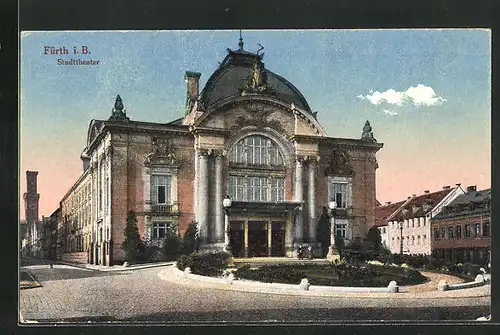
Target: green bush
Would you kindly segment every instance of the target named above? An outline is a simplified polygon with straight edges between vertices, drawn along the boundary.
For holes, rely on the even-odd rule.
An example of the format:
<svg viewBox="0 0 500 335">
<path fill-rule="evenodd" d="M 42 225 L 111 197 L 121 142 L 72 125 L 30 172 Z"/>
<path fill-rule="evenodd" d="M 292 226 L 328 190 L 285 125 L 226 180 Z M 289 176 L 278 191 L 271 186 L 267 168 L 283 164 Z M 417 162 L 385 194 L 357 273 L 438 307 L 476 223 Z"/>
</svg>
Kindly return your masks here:
<svg viewBox="0 0 500 335">
<path fill-rule="evenodd" d="M 220 276 L 223 272 L 226 267 L 231 256 L 228 252 L 216 252 L 214 253 L 205 253 L 199 254 L 195 253 L 187 255 L 181 255 L 177 260 L 177 266 L 180 270 L 184 270 L 186 267 L 190 267 L 192 273 L 195 274 L 207 276 Z"/>
<path fill-rule="evenodd" d="M 140 249 L 139 256 L 138 260 L 145 262 L 158 262 L 165 261 L 165 257 L 164 256 L 163 251 L 159 246 L 151 245 L 147 245 L 143 243 Z"/>
<path fill-rule="evenodd" d="M 189 254 L 197 251 L 198 246 L 197 231 L 197 223 L 194 221 L 189 224 L 189 225 L 184 234 L 182 240 L 182 251 L 180 251 L 184 254 Z"/>
<path fill-rule="evenodd" d="M 181 241 L 176 232 L 170 229 L 167 229 L 167 231 L 163 244 L 163 253 L 165 260 L 169 261 L 176 260 L 179 256 L 181 252 Z"/>
<path fill-rule="evenodd" d="M 316 264 L 294 264 L 268 265 L 262 266 L 256 269 L 252 269 L 248 266 L 240 267 L 234 274 L 239 278 L 267 282 L 294 284 L 299 284 L 302 278 L 307 278 L 312 285 L 337 286 L 370 287 L 383 287 L 388 285 L 390 281 L 394 280 L 400 285 L 418 284 L 426 281 L 426 278 L 417 271 L 412 269 L 405 269 L 397 267 L 366 264 L 354 264 L 341 263 L 328 265 Z"/>
</svg>

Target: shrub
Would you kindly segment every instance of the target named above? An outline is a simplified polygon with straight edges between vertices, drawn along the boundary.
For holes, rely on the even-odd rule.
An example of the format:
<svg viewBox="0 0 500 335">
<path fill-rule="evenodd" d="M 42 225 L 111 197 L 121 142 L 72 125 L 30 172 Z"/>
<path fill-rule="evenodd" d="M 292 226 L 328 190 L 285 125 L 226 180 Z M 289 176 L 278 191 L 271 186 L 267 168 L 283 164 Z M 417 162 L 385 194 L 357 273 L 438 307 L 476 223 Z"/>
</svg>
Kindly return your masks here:
<svg viewBox="0 0 500 335">
<path fill-rule="evenodd" d="M 184 254 L 189 254 L 197 251 L 198 244 L 197 233 L 197 223 L 193 220 L 189 225 L 184 234 L 182 240 L 182 248 L 181 252 Z"/>
<path fill-rule="evenodd" d="M 125 260 L 132 263 L 136 261 L 140 253 L 142 247 L 143 249 L 142 241 L 139 236 L 136 215 L 134 211 L 129 211 L 127 215 L 127 221 L 126 226 L 124 232 L 125 239 L 122 245 L 124 250 L 125 256 Z"/>
<path fill-rule="evenodd" d="M 190 267 L 192 273 L 201 275 L 210 276 L 220 276 L 223 272 L 226 267 L 231 256 L 228 252 L 217 252 L 215 253 L 205 253 L 199 254 L 195 253 L 187 255 L 181 255 L 177 260 L 177 266 L 180 270 L 184 270 L 186 267 Z"/>
<path fill-rule="evenodd" d="M 158 262 L 165 261 L 165 259 L 162 248 L 158 246 L 154 245 L 145 245 L 143 242 L 142 246 L 143 245 L 140 249 L 139 257 L 138 259 L 145 262 Z"/>
<path fill-rule="evenodd" d="M 170 260 L 175 260 L 179 257 L 181 249 L 181 241 L 176 232 L 171 229 L 167 229 L 166 235 L 163 244 L 163 252 L 165 259 L 165 260 L 172 261 Z"/>
</svg>

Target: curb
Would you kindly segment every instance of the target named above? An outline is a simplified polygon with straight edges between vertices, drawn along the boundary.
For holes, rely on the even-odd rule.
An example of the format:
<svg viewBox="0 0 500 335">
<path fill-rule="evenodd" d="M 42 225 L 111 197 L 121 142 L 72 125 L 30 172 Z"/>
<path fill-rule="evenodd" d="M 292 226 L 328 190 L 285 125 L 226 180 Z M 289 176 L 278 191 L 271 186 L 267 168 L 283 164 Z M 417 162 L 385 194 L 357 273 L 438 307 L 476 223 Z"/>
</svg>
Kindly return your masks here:
<svg viewBox="0 0 500 335">
<path fill-rule="evenodd" d="M 152 268 L 166 266 L 170 266 L 174 264 L 174 262 L 153 263 L 134 266 L 115 268 L 110 267 L 96 268 L 86 266 L 90 264 L 73 263 L 62 261 L 56 260 L 58 261 L 52 261 L 53 264 L 57 264 L 80 268 L 84 270 L 94 271 L 101 272 L 114 272 L 131 271 L 149 268 Z"/>
<path fill-rule="evenodd" d="M 269 286 L 264 283 L 249 281 L 234 280 L 229 284 L 227 279 L 208 277 L 190 274 L 187 275 L 175 266 L 157 273 L 160 279 L 187 286 L 198 285 L 203 287 L 245 292 L 268 294 L 293 295 L 321 297 L 352 298 L 379 299 L 418 299 L 422 298 L 431 299 L 457 299 L 472 298 L 491 297 L 491 294 L 483 294 L 471 296 L 458 295 L 458 296 L 447 294 L 450 292 L 444 292 L 432 291 L 432 297 L 422 293 L 404 292 L 395 293 L 377 292 L 333 291 L 328 289 L 324 291 L 315 289 L 309 290 L 300 289 L 299 285 L 267 283 Z"/>
<path fill-rule="evenodd" d="M 24 272 L 25 273 L 30 277 L 30 281 L 24 281 L 20 281 L 20 290 L 24 289 L 28 289 L 33 288 L 42 287 L 42 286 L 35 278 L 30 272 L 26 271 L 21 271 L 20 273 Z"/>
</svg>

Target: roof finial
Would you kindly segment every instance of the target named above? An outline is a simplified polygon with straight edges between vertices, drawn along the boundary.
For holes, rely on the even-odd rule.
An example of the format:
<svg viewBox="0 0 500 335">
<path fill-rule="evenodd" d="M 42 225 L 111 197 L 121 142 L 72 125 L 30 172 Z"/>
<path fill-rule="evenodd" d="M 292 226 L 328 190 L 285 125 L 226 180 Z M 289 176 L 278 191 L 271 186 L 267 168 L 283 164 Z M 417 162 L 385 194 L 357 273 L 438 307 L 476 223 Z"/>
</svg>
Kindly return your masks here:
<svg viewBox="0 0 500 335">
<path fill-rule="evenodd" d="M 241 29 L 239 30 L 240 36 L 239 41 L 238 46 L 239 44 L 239 50 L 242 51 L 243 49 L 243 44 L 242 33 Z"/>
<path fill-rule="evenodd" d="M 361 140 L 369 142 L 377 142 L 375 138 L 373 136 L 372 128 L 368 120 L 367 120 L 363 128 L 363 131 Z"/>
<path fill-rule="evenodd" d="M 129 121 L 129 119 L 126 115 L 126 111 L 124 109 L 123 103 L 121 98 L 118 94 L 115 101 L 114 109 L 113 107 L 112 112 L 112 114 L 108 120 L 115 121 Z"/>
</svg>

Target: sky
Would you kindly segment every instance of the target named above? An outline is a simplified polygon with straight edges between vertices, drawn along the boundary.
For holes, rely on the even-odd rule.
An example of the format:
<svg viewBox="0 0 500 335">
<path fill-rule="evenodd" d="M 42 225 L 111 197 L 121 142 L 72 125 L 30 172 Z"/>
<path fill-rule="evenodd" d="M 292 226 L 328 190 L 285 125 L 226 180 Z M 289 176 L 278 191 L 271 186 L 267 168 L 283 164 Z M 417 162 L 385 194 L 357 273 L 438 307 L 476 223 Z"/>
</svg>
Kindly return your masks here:
<svg viewBox="0 0 500 335">
<path fill-rule="evenodd" d="M 245 50 L 255 52 L 263 45 L 265 67 L 290 81 L 303 95 L 330 137 L 360 138 L 365 121 L 370 120 L 375 138 L 385 146 L 377 153 L 379 167 L 377 171 L 377 199 L 382 202 L 402 200 L 413 194 L 422 194 L 425 190 L 436 191 L 447 185 L 461 183 L 463 188 L 474 184 L 479 189 L 489 188 L 491 175 L 491 32 L 487 30 L 450 30 L 251 30 L 242 32 Z M 20 209 L 24 208 L 22 195 L 26 190 L 25 170 L 38 170 L 39 216 L 48 216 L 57 209 L 59 202 L 84 170 L 80 156 L 85 147 L 88 127 L 91 119 L 108 119 L 118 93 L 121 97 L 128 115 L 132 120 L 165 123 L 183 116 L 186 96 L 185 71 L 201 72 L 200 85 L 201 89 L 227 53 L 226 48 L 238 49 L 239 31 L 113 31 L 21 32 L 20 77 Z M 58 65 L 58 59 L 76 59 L 100 61 L 98 65 L 88 66 Z M 65 47 L 70 54 L 50 54 L 51 47 L 57 49 Z M 82 54 L 82 46 L 87 47 L 89 54 Z M 24 219 L 24 209 L 19 216 Z"/>
</svg>

